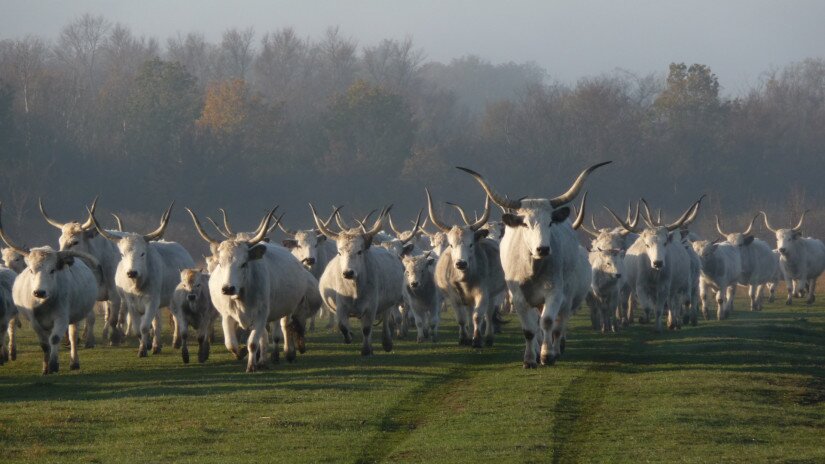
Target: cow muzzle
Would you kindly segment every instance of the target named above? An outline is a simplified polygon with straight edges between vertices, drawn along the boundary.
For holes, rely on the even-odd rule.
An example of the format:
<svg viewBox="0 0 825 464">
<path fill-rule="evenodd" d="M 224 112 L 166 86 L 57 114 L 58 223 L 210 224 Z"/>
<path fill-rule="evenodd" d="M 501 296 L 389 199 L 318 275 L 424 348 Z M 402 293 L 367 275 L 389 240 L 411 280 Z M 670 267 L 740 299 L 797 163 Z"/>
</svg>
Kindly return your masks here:
<svg viewBox="0 0 825 464">
<path fill-rule="evenodd" d="M 194 302 L 196 299 L 196 295 L 194 294 L 188 294 L 187 296 L 187 300 L 191 302 Z"/>
<path fill-rule="evenodd" d="M 782 247 L 784 248 L 779 248 L 779 250 L 780 254 L 785 255 L 787 254 L 787 248 L 786 248 Z"/>
<path fill-rule="evenodd" d="M 222 294 L 225 295 L 229 296 L 233 296 L 237 295 L 237 288 L 233 285 L 224 285 L 221 290 Z"/>
<path fill-rule="evenodd" d="M 455 268 L 462 271 L 467 270 L 468 266 L 468 264 L 466 261 L 462 260 L 459 260 L 455 262 Z"/>
<path fill-rule="evenodd" d="M 409 283 L 410 288 L 412 288 L 414 289 L 419 287 L 419 283 L 416 281 L 414 281 Z"/>
<path fill-rule="evenodd" d="M 32 292 L 34 297 L 40 299 L 45 299 L 47 295 L 47 293 L 45 290 L 37 289 Z"/>
<path fill-rule="evenodd" d="M 315 258 L 305 258 L 303 261 L 305 265 L 312 266 L 314 265 L 316 261 Z"/>
<path fill-rule="evenodd" d="M 540 246 L 536 248 L 536 255 L 541 258 L 543 258 L 549 256 L 550 252 L 550 250 L 549 246 Z"/>
<path fill-rule="evenodd" d="M 138 272 L 135 270 L 128 270 L 126 274 L 128 278 L 133 279 L 137 278 L 138 276 Z"/>
<path fill-rule="evenodd" d="M 661 260 L 657 260 L 652 262 L 652 264 L 655 269 L 662 269 L 663 265 L 663 261 Z"/>
<path fill-rule="evenodd" d="M 350 280 L 354 278 L 355 276 L 355 271 L 350 269 L 343 271 L 342 275 L 343 277 L 344 278 Z"/>
</svg>

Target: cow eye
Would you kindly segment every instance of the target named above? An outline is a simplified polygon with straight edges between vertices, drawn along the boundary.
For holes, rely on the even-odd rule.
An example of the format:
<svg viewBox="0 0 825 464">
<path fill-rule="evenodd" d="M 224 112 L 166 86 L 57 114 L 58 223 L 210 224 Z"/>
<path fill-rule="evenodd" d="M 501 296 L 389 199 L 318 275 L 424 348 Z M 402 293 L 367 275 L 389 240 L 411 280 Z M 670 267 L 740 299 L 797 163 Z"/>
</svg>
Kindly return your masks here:
<svg viewBox="0 0 825 464">
<path fill-rule="evenodd" d="M 364 250 L 360 250 L 356 253 L 359 255 L 362 255 L 363 251 Z"/>
<path fill-rule="evenodd" d="M 140 257 L 141 256 L 142 258 L 145 254 L 145 253 L 146 252 L 141 253 Z"/>
<path fill-rule="evenodd" d="M 197 286 L 196 287 L 198 288 L 202 285 L 200 283 L 195 285 Z"/>
<path fill-rule="evenodd" d="M 50 272 L 50 274 L 54 274 L 55 273 L 55 269 L 52 269 Z"/>
<path fill-rule="evenodd" d="M 246 263 L 244 263 L 239 267 L 243 268 L 246 268 L 248 263 L 244 262 Z"/>
</svg>

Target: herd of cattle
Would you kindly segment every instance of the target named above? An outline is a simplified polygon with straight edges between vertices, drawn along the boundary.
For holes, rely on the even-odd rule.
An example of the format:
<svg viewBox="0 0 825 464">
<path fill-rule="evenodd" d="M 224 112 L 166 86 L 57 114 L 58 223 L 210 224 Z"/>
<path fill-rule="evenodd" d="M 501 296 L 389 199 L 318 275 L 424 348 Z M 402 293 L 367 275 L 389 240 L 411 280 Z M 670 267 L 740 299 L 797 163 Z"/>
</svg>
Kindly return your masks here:
<svg viewBox="0 0 825 464">
<path fill-rule="evenodd" d="M 586 192 L 577 211 L 572 206 L 590 173 L 609 162 L 587 167 L 565 193 L 554 198 L 511 198 L 496 191 L 482 175 L 462 167 L 487 193 L 482 216 L 470 217 L 460 206 L 449 203 L 460 212 L 461 222 L 453 225 L 438 217 L 427 189 L 428 219 L 436 231 L 426 232 L 420 211 L 411 230 L 397 229 L 386 206 L 370 224 L 370 214 L 350 226 L 336 208 L 325 221 L 310 204 L 316 229 L 290 230 L 269 210 L 253 232 L 233 232 L 224 209 L 222 226 L 208 218 L 221 237 L 210 236 L 194 212 L 187 208 L 198 234 L 209 244 L 211 255 L 206 258 L 206 269 L 198 269 L 189 253 L 179 244 L 162 240 L 173 206 L 165 211 L 156 230 L 147 234 L 125 232 L 119 217 L 117 229 L 103 229 L 95 216 L 96 200 L 88 210 L 88 220 L 63 224 L 49 217 L 40 203 L 43 218 L 61 231 L 58 251 L 46 246 L 28 249 L 15 244 L 0 223 L 0 236 L 7 246 L 2 253 L 5 266 L 0 266 L 0 364 L 16 358 L 15 330 L 20 327 L 19 316 L 29 321 L 43 350 L 43 374 L 58 373 L 58 349 L 68 333 L 71 369 L 79 369 L 77 325 L 85 320 L 85 345 L 94 346 L 95 305 L 103 305 L 105 316 L 103 336 L 116 346 L 128 334 L 139 337 L 139 357 L 161 352 L 161 308 L 169 308 L 174 323 L 173 346 L 180 348 L 183 361 L 189 363 L 188 340 L 190 328 L 197 332 L 199 362 L 207 361 L 215 319 L 221 320 L 226 348 L 239 359 L 247 358 L 248 373 L 278 361 L 280 343 L 289 362 L 306 349 L 305 328 L 321 316 L 338 325 L 347 344 L 353 337 L 348 318 L 359 318 L 363 338 L 361 355 L 372 355 L 372 330 L 380 321 L 383 350 L 393 350 L 393 337 L 415 324 L 418 341 L 436 341 L 441 310 L 452 307 L 459 325 L 459 343 L 479 348 L 492 345 L 504 311 L 518 314 L 525 339 L 524 368 L 553 364 L 564 351 L 568 318 L 584 301 L 590 306 L 593 329 L 613 332 L 631 323 L 638 308 L 640 323 L 655 320 L 656 330 L 680 328 L 683 323 L 697 324 L 699 310 L 707 320 L 706 296 L 715 294 L 717 319 L 729 316 L 738 284 L 748 288 L 751 310 L 760 311 L 765 291 L 773 299 L 777 282 L 783 278 L 788 286 L 787 304 L 796 296 L 814 300 L 816 280 L 825 268 L 825 246 L 821 241 L 800 236 L 804 213 L 795 228 L 773 228 L 763 212 L 765 226 L 776 234 L 776 251 L 750 233 L 757 215 L 743 232 L 725 233 L 716 217 L 719 240 L 702 240 L 688 228 L 698 214 L 702 197 L 669 225 L 643 200 L 623 218 L 608 209 L 619 227 L 601 228 L 584 225 Z M 288 238 L 276 246 L 267 237 L 277 225 Z M 581 245 L 575 231 L 584 231 L 593 238 L 589 250 Z M 490 222 L 492 200 L 502 211 L 501 222 Z"/>
</svg>

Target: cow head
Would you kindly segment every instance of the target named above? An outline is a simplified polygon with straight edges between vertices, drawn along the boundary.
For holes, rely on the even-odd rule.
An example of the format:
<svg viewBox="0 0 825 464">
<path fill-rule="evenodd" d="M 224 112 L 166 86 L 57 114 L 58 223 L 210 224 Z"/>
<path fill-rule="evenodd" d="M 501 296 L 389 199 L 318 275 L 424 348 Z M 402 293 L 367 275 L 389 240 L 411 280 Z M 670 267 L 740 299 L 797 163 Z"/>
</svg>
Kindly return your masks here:
<svg viewBox="0 0 825 464">
<path fill-rule="evenodd" d="M 719 245 L 720 244 L 712 242 L 705 240 L 700 240 L 692 243 L 693 250 L 700 258 L 703 262 L 713 256 Z"/>
<path fill-rule="evenodd" d="M 202 287 L 204 286 L 206 276 L 201 269 L 182 269 L 180 273 L 180 287 L 186 294 L 186 299 L 191 302 L 198 300 L 198 295 L 206 289 Z"/>
<path fill-rule="evenodd" d="M 423 285 L 428 280 L 428 273 L 430 273 L 435 260 L 430 251 L 422 255 L 415 256 L 407 255 L 402 256 L 402 263 L 404 267 L 404 278 L 405 284 L 409 289 L 414 290 Z"/>
<path fill-rule="evenodd" d="M 19 274 L 26 268 L 25 256 L 12 249 L 7 247 L 2 249 L 2 258 L 5 266 Z"/>
<path fill-rule="evenodd" d="M 591 263 L 594 276 L 594 281 L 598 281 L 602 283 L 612 284 L 617 282 L 621 277 L 623 273 L 625 252 L 621 249 L 608 249 L 594 248 L 591 254 Z"/>
<path fill-rule="evenodd" d="M 97 197 L 95 198 L 89 208 L 91 212 L 85 222 L 73 221 L 65 223 L 61 223 L 49 217 L 45 210 L 41 199 L 38 203 L 40 211 L 44 218 L 48 223 L 61 231 L 59 239 L 59 246 L 60 250 L 67 250 L 71 249 L 87 253 L 89 252 L 88 241 L 96 237 L 98 233 L 93 224 L 91 217 L 96 208 Z"/>
<path fill-rule="evenodd" d="M 221 242 L 213 239 L 206 233 L 196 215 L 191 209 L 187 209 L 199 234 L 210 246 L 213 251 L 214 262 L 215 266 L 209 281 L 216 282 L 220 289 L 221 294 L 233 300 L 242 300 L 250 283 L 250 266 L 265 256 L 267 245 L 263 241 L 270 228 L 271 223 L 276 207 L 269 211 L 261 221 L 255 232 L 248 238 L 237 234 Z"/>
<path fill-rule="evenodd" d="M 446 224 L 437 217 L 434 210 L 431 196 L 429 190 L 425 190 L 427 198 L 430 222 L 445 234 L 453 265 L 456 271 L 460 274 L 472 272 L 476 265 L 476 247 L 479 241 L 487 236 L 489 231 L 482 228 L 490 216 L 490 197 L 485 198 L 485 209 L 480 218 L 475 221 L 470 221 L 459 205 L 458 207 L 465 225 L 456 225 L 450 226 Z"/>
<path fill-rule="evenodd" d="M 716 228 L 720 235 L 732 245 L 741 247 L 749 245 L 753 243 L 754 237 L 751 233 L 753 225 L 758 215 L 755 215 L 746 229 L 742 232 L 735 232 L 727 233 L 722 230 L 718 215 L 716 218 Z"/>
<path fill-rule="evenodd" d="M 282 241 L 283 246 L 289 249 L 294 256 L 308 269 L 312 269 L 318 260 L 318 247 L 322 245 L 326 240 L 326 236 L 313 229 L 311 230 L 298 230 L 296 231 L 288 230 L 281 226 L 282 231 L 291 238 Z"/>
<path fill-rule="evenodd" d="M 802 236 L 801 229 L 805 216 L 808 211 L 807 210 L 802 213 L 799 221 L 795 227 L 791 228 L 773 228 L 768 221 L 766 213 L 760 212 L 764 218 L 765 225 L 769 230 L 775 234 L 777 245 L 777 249 L 782 256 L 787 256 L 792 254 L 797 245 L 798 241 Z"/>
<path fill-rule="evenodd" d="M 467 172 L 477 180 L 492 201 L 506 211 L 502 216 L 502 220 L 508 229 L 522 229 L 523 245 L 533 260 L 543 260 L 552 254 L 551 243 L 551 227 L 561 227 L 570 215 L 571 211 L 567 204 L 574 200 L 583 186 L 586 179 L 593 170 L 611 162 L 604 162 L 592 166 L 584 170 L 569 189 L 563 194 L 551 199 L 526 199 L 512 200 L 508 197 L 500 194 L 478 173 L 469 169 L 460 167 L 458 169 Z"/>
</svg>

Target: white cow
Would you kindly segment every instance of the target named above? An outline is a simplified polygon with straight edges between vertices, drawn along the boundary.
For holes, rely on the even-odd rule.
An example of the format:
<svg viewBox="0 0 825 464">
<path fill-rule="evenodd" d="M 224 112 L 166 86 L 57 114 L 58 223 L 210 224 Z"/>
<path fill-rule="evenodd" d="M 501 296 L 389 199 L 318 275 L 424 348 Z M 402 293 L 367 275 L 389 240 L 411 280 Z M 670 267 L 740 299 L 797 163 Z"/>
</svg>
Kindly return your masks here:
<svg viewBox="0 0 825 464">
<path fill-rule="evenodd" d="M 16 359 L 16 345 L 14 339 L 14 334 L 18 321 L 17 316 L 18 312 L 12 297 L 12 289 L 17 273 L 7 267 L 0 265 L 0 365 L 3 365 L 7 361 Z M 6 338 L 8 338 L 8 348 L 7 344 Z"/>
<path fill-rule="evenodd" d="M 162 216 L 159 227 L 154 231 L 145 235 L 129 232 L 114 234 L 100 227 L 94 215 L 90 213 L 91 219 L 99 234 L 116 244 L 121 256 L 115 275 L 115 280 L 120 296 L 128 311 L 132 329 L 138 328 L 140 339 L 138 357 L 146 357 L 150 335 L 154 330 L 152 337 L 152 354 L 158 354 L 161 350 L 161 328 L 160 307 L 170 307 L 172 295 L 180 280 L 180 269 L 194 268 L 194 261 L 187 251 L 179 244 L 175 242 L 160 241 L 168 225 L 173 202 Z"/>
<path fill-rule="evenodd" d="M 436 343 L 440 318 L 441 298 L 436 286 L 433 269 L 436 259 L 430 251 L 422 255 L 415 255 L 405 254 L 402 258 L 402 264 L 404 268 L 404 279 L 403 296 L 407 307 L 411 309 L 417 330 L 417 339 L 419 343 L 429 339 Z"/>
<path fill-rule="evenodd" d="M 619 321 L 613 318 L 619 305 L 620 291 L 623 284 L 622 275 L 624 266 L 623 262 L 625 251 L 617 248 L 607 249 L 593 248 L 589 254 L 589 260 L 592 268 L 591 291 L 587 298 L 587 302 L 591 309 L 591 319 L 595 324 L 597 329 L 604 333 L 608 331 L 617 332 Z"/>
<path fill-rule="evenodd" d="M 802 214 L 797 226 L 790 228 L 774 228 L 769 224 L 767 216 L 764 212 L 759 212 L 763 215 L 766 227 L 775 234 L 782 268 L 788 290 L 787 305 L 792 305 L 792 296 L 801 297 L 807 292 L 807 304 L 812 304 L 815 300 L 816 281 L 825 269 L 825 245 L 822 241 L 808 237 L 803 237 L 800 231 L 807 211 Z"/>
<path fill-rule="evenodd" d="M 188 340 L 188 334 L 190 326 L 197 330 L 198 352 L 198 362 L 203 363 L 208 359 L 210 351 L 210 337 L 213 331 L 214 322 L 218 317 L 218 313 L 212 302 L 208 287 L 209 276 L 198 269 L 183 269 L 180 273 L 180 282 L 175 289 L 172 299 L 170 309 L 178 322 L 180 329 L 182 359 L 184 363 L 189 363 Z"/>
<path fill-rule="evenodd" d="M 553 199 L 527 199 L 513 200 L 496 192 L 480 174 L 465 168 L 458 168 L 473 176 L 486 192 L 489 198 L 502 208 L 514 211 L 503 214 L 502 219 L 507 228 L 501 243 L 501 261 L 512 304 L 519 316 L 525 338 L 525 348 L 523 362 L 524 368 L 536 368 L 539 360 L 538 348 L 541 343 L 541 364 L 552 365 L 564 350 L 567 319 L 586 297 L 590 286 L 591 271 L 586 251 L 581 248 L 568 219 L 570 208 L 566 205 L 575 199 L 588 175 L 595 169 L 608 163 L 599 163 L 583 171 L 567 192 Z"/>
<path fill-rule="evenodd" d="M 382 320 L 382 345 L 384 350 L 390 352 L 393 347 L 392 333 L 388 311 L 402 303 L 403 269 L 399 259 L 384 248 L 372 246 L 375 235 L 381 230 L 383 220 L 387 210 L 382 211 L 374 225 L 369 229 L 354 228 L 337 233 L 329 229 L 318 217 L 314 208 L 310 205 L 318 229 L 330 239 L 336 242 L 338 254 L 328 265 L 319 282 L 321 294 L 325 305 L 336 313 L 336 318 L 346 343 L 352 343 L 352 333 L 348 321 L 349 317 L 358 317 L 361 321 L 363 340 L 361 354 L 366 357 L 373 354 L 371 340 L 373 324 L 378 316 Z"/>
<path fill-rule="evenodd" d="M 17 311 L 24 313 L 32 325 L 44 354 L 42 374 L 46 375 L 59 372 L 58 353 L 61 341 L 68 330 L 70 345 L 70 369 L 74 370 L 80 367 L 77 349 L 77 324 L 86 318 L 93 309 L 98 296 L 102 274 L 100 266 L 91 255 L 73 250 L 56 251 L 49 247 L 34 248 L 30 250 L 16 246 L 7 236 L 0 222 L 0 237 L 11 248 L 25 256 L 28 271 L 16 278 L 12 288 L 12 295 Z"/>
<path fill-rule="evenodd" d="M 263 242 L 274 214 L 274 208 L 265 216 L 252 236 L 242 238 L 238 235 L 219 242 L 205 232 L 195 214 L 187 208 L 199 235 L 214 249 L 217 264 L 209 279 L 209 290 L 212 301 L 222 318 L 225 346 L 240 360 L 248 353 L 247 372 L 253 372 L 268 365 L 267 346 L 271 337 L 275 343 L 272 356 L 273 363 L 278 361 L 277 335 L 268 333 L 267 326 L 270 322 L 279 321 L 284 338 L 284 350 L 288 361 L 294 361 L 296 345 L 303 353 L 305 318 L 317 311 L 321 303 L 316 280 L 286 248 Z M 249 331 L 246 347 L 243 351 L 238 348 L 237 327 Z"/>
<path fill-rule="evenodd" d="M 707 320 L 708 316 L 706 304 L 706 297 L 709 289 L 715 290 L 717 306 L 717 319 L 721 320 L 728 317 L 732 313 L 737 284 L 742 272 L 741 259 L 738 247 L 725 242 L 721 243 L 712 243 L 703 239 L 692 244 L 695 251 L 700 258 L 702 266 L 700 282 L 700 298 L 703 317 Z"/>
<path fill-rule="evenodd" d="M 778 256 L 773 252 L 767 243 L 751 235 L 752 226 L 758 215 L 755 215 L 746 229 L 742 233 L 734 232 L 726 233 L 722 229 L 717 215 L 716 220 L 716 226 L 719 233 L 729 244 L 738 248 L 741 258 L 742 273 L 739 279 L 739 284 L 748 287 L 748 293 L 750 300 L 750 311 L 758 311 L 762 309 L 763 288 L 774 280 L 779 268 Z"/>
</svg>

